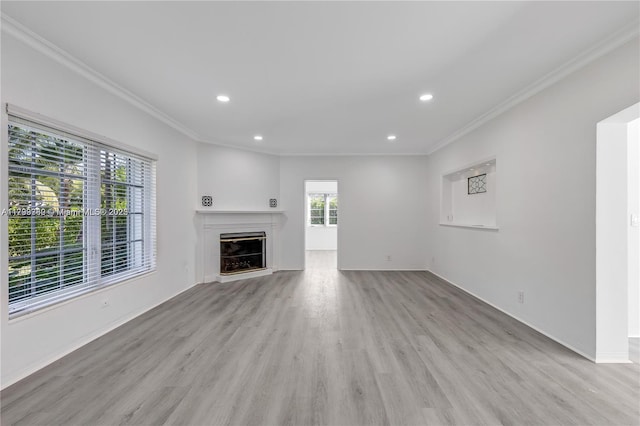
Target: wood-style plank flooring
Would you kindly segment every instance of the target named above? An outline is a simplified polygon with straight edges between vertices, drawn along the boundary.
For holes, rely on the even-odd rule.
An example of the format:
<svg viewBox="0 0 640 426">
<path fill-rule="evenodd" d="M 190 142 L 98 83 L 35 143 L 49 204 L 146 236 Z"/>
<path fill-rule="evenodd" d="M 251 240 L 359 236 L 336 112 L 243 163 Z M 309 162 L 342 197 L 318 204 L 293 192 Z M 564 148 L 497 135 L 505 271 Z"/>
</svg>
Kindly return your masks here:
<svg viewBox="0 0 640 426">
<path fill-rule="evenodd" d="M 211 425 L 274 425 L 483 424 L 534 425 L 552 424 L 639 425 L 639 364 L 596 365 L 426 272 L 340 272 L 331 267 L 331 253 L 312 253 L 305 272 L 280 272 L 271 276 L 223 284 L 205 284 L 197 286 L 89 344 L 2 392 L 2 424 L 91 425 L 141 424 Z"/>
</svg>

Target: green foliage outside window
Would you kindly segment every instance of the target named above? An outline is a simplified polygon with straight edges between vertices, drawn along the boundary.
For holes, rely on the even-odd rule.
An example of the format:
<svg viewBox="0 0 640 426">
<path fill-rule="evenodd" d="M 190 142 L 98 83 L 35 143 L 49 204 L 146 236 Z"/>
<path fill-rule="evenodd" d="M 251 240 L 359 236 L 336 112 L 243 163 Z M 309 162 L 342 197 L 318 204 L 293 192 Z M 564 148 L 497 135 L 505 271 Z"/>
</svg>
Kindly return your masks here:
<svg viewBox="0 0 640 426">
<path fill-rule="evenodd" d="M 9 216 L 8 223 L 9 274 L 9 301 L 20 299 L 27 295 L 41 294 L 82 280 L 83 238 L 83 216 L 39 216 L 29 215 Z M 51 136 L 14 126 L 9 126 L 9 154 L 8 200 L 10 210 L 21 212 L 28 209 L 81 210 L 83 206 L 83 191 L 85 177 L 83 173 L 83 147 Z M 63 281 L 61 271 L 66 269 Z"/>
<path fill-rule="evenodd" d="M 122 215 L 101 215 L 101 276 L 111 275 L 126 269 L 129 261 L 129 217 Z M 127 179 L 128 159 L 111 152 L 101 151 L 101 186 L 100 190 L 101 196 L 101 208 L 107 210 L 121 210 L 128 209 L 128 199 L 130 192 L 130 184 Z"/>
<path fill-rule="evenodd" d="M 329 205 L 329 224 L 332 225 L 337 225 L 338 221 L 338 200 L 336 196 L 330 198 Z"/>
<path fill-rule="evenodd" d="M 336 194 L 309 194 L 309 209 L 310 225 L 337 225 L 338 217 L 338 200 Z M 328 222 L 325 220 L 328 216 Z"/>
<path fill-rule="evenodd" d="M 9 125 L 9 164 L 8 189 L 9 210 L 13 212 L 8 219 L 8 240 L 9 258 L 8 267 L 9 303 L 82 283 L 86 280 L 85 261 L 86 251 L 85 233 L 87 216 L 83 214 L 87 189 L 87 149 L 85 145 L 15 125 Z M 134 245 L 141 254 L 142 234 L 135 242 L 131 240 L 133 225 L 138 225 L 137 230 L 142 229 L 142 182 L 137 185 L 128 180 L 128 168 L 132 167 L 128 158 L 110 152 L 100 151 L 100 205 L 101 209 L 131 210 L 130 200 L 137 200 L 137 210 L 131 215 L 101 215 L 101 275 L 106 276 L 128 269 Z M 69 212 L 69 214 L 32 214 L 35 209 L 44 212 Z"/>
<path fill-rule="evenodd" d="M 313 225 L 324 225 L 325 221 L 325 200 L 323 195 L 315 195 L 310 197 L 310 223 Z"/>
</svg>

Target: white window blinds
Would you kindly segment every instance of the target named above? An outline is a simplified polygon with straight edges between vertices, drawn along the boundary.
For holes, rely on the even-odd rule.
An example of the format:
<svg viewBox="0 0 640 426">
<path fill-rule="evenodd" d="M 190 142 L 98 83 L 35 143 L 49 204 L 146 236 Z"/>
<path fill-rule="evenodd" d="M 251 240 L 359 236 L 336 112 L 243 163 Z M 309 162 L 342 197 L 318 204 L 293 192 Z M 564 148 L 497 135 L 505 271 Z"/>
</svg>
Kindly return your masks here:
<svg viewBox="0 0 640 426">
<path fill-rule="evenodd" d="M 97 141 L 14 115 L 9 110 L 8 141 L 8 258 L 9 315 L 27 312 L 155 269 L 155 161 Z"/>
</svg>

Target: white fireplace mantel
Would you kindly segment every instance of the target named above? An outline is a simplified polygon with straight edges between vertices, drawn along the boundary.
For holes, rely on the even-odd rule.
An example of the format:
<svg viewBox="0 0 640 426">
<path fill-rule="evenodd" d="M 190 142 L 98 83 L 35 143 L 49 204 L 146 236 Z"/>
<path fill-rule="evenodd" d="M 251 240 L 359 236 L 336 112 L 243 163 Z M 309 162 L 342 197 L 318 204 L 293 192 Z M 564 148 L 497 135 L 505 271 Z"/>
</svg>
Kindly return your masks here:
<svg viewBox="0 0 640 426">
<path fill-rule="evenodd" d="M 217 210 L 197 209 L 196 212 L 198 214 L 282 214 L 286 211 L 282 210 L 273 209 L 267 210 Z"/>
<path fill-rule="evenodd" d="M 200 282 L 206 283 L 211 282 L 224 282 L 255 277 L 270 274 L 278 270 L 279 249 L 278 238 L 280 222 L 280 218 L 284 211 L 271 209 L 262 211 L 254 210 L 212 210 L 198 209 L 196 213 L 196 226 L 198 238 L 197 251 L 197 276 Z M 262 270 L 233 275 L 220 275 L 220 233 L 249 232 L 261 231 L 266 233 L 266 269 Z"/>
</svg>

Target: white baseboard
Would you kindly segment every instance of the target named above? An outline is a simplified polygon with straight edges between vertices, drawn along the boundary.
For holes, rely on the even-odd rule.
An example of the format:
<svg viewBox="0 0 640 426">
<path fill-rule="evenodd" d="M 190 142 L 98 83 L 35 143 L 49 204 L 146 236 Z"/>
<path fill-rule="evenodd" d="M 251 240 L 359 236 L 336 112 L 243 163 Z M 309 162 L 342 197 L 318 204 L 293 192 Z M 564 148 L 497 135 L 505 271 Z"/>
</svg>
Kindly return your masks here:
<svg viewBox="0 0 640 426">
<path fill-rule="evenodd" d="M 425 272 L 425 268 L 407 269 L 400 269 L 396 268 L 388 269 L 382 269 L 360 268 L 335 268 L 339 271 L 359 271 L 390 272 Z M 304 271 L 304 268 L 281 268 L 280 271 Z"/>
<path fill-rule="evenodd" d="M 6 388 L 12 385 L 47 366 L 104 335 L 126 323 L 140 316 L 171 299 L 188 290 L 198 284 L 193 285 L 179 291 L 163 300 L 144 309 L 143 311 L 128 315 L 118 319 L 113 323 L 98 332 L 87 335 L 79 339 L 66 349 L 58 353 L 53 355 L 45 360 L 34 363 L 7 378 L 2 384 L 1 390 Z"/>
<path fill-rule="evenodd" d="M 515 315 L 492 303 L 444 277 L 430 270 L 426 270 L 429 272 L 453 286 L 458 288 L 468 294 L 507 315 L 538 332 L 560 344 L 587 359 L 593 362 L 598 362 L 593 356 L 589 355 L 545 331 L 540 329 Z"/>
<path fill-rule="evenodd" d="M 359 271 L 390 272 L 423 272 L 426 270 L 423 268 L 378 268 L 374 269 L 370 268 L 341 268 L 338 270 L 345 271 Z"/>
<path fill-rule="evenodd" d="M 613 363 L 622 364 L 631 363 L 628 352 L 626 353 L 606 353 L 596 354 L 595 363 Z"/>
</svg>

